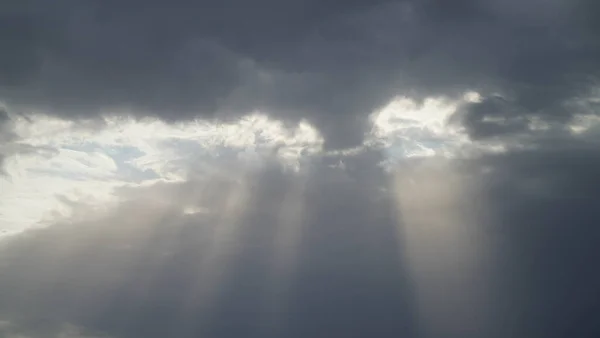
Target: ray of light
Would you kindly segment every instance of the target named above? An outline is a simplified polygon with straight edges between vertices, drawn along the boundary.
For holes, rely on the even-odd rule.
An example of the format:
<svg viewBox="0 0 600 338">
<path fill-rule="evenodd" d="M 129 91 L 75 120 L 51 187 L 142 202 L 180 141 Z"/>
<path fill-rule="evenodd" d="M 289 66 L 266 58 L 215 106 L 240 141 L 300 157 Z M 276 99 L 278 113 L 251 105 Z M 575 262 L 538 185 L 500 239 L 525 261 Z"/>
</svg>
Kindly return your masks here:
<svg viewBox="0 0 600 338">
<path fill-rule="evenodd" d="M 216 208 L 218 213 L 214 226 L 211 230 L 212 234 L 210 240 L 202 250 L 202 256 L 198 258 L 197 269 L 194 274 L 195 279 L 187 297 L 182 306 L 182 322 L 190 325 L 206 320 L 211 313 L 212 308 L 220 293 L 220 283 L 231 269 L 231 260 L 237 251 L 241 227 L 241 222 L 249 207 L 251 190 L 250 181 L 250 173 L 244 172 L 232 183 L 223 199 Z M 193 199 L 199 199 L 198 194 L 210 194 L 212 191 L 198 191 Z M 178 328 L 179 331 L 187 328 Z"/>
<path fill-rule="evenodd" d="M 285 326 L 285 319 L 282 315 L 287 303 L 290 284 L 294 277 L 294 273 L 297 266 L 298 252 L 305 220 L 305 201 L 308 176 L 301 174 L 287 190 L 283 199 L 278 207 L 277 225 L 276 232 L 273 244 L 271 274 L 268 280 L 270 284 L 268 296 L 265 302 L 267 308 L 264 312 L 268 317 L 264 319 L 267 328 L 274 330 Z"/>
<path fill-rule="evenodd" d="M 421 164 L 406 164 L 398 169 L 394 176 L 394 186 L 397 205 L 398 225 L 398 236 L 411 273 L 416 290 L 422 330 L 433 336 L 475 336 L 484 329 L 489 316 L 490 287 L 486 275 L 486 256 L 485 239 L 477 225 L 477 220 L 472 211 L 477 209 L 473 197 L 461 176 L 445 161 L 434 163 L 426 161 Z"/>
<path fill-rule="evenodd" d="M 127 304 L 129 312 L 132 316 L 139 313 L 143 313 L 143 309 L 148 306 L 148 301 L 152 299 L 156 284 L 163 276 L 165 269 L 169 263 L 168 256 L 164 255 L 163 246 L 173 245 L 178 235 L 176 230 L 180 229 L 181 218 L 178 210 L 174 210 L 167 205 L 162 205 L 158 203 L 145 204 L 138 201 L 132 209 L 127 212 L 127 216 L 116 221 L 126 220 L 122 226 L 107 235 L 113 237 L 102 241 L 109 243 L 113 242 L 120 243 L 120 247 L 113 248 L 113 250 L 134 250 L 128 261 L 124 262 L 117 262 L 121 267 L 123 274 L 128 274 L 133 280 L 126 281 L 136 285 L 134 293 L 128 296 L 134 300 L 133 304 Z M 117 296 L 107 302 L 104 306 L 115 307 L 124 307 L 123 300 Z M 130 323 L 135 323 L 138 318 L 121 318 L 120 320 Z M 127 271 L 132 267 L 137 268 L 135 272 Z M 95 304 L 96 308 L 102 304 Z"/>
</svg>

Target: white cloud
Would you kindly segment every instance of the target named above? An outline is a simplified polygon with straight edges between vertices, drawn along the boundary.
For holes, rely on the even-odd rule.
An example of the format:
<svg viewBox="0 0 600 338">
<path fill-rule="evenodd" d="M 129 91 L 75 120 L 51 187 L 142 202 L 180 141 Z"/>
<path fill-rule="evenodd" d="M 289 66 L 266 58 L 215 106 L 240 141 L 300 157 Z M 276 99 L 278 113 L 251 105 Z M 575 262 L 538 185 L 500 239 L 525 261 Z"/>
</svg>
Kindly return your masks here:
<svg viewBox="0 0 600 338">
<path fill-rule="evenodd" d="M 390 163 L 406 158 L 415 157 L 450 156 L 464 145 L 468 143 L 468 139 L 464 131 L 449 124 L 448 120 L 453 115 L 460 103 L 479 99 L 478 93 L 470 92 L 465 94 L 463 100 L 454 101 L 443 98 L 429 98 L 420 104 L 410 99 L 403 97 L 399 97 L 391 101 L 386 107 L 371 115 L 373 127 L 367 138 L 367 144 L 376 145 L 382 145 L 387 151 Z"/>
<path fill-rule="evenodd" d="M 68 121 L 44 115 L 13 116 L 14 142 L 4 144 L 6 175 L 0 179 L 0 232 L 14 232 L 55 221 L 57 217 L 70 217 L 74 216 L 73 202 L 82 203 L 92 207 L 107 207 L 119 201 L 113 189 L 126 186 L 139 186 L 158 181 L 181 182 L 201 176 L 210 177 L 236 171 L 238 167 L 259 168 L 268 160 L 276 159 L 287 168 L 298 170 L 308 161 L 319 156 L 353 156 L 371 147 L 384 148 L 388 156 L 388 165 L 408 157 L 450 156 L 466 143 L 466 137 L 462 131 L 448 127 L 447 120 L 461 102 L 479 100 L 478 93 L 467 93 L 462 101 L 451 101 L 443 98 L 427 99 L 420 105 L 406 98 L 397 98 L 380 111 L 372 115 L 372 129 L 362 147 L 326 153 L 322 153 L 323 139 L 316 129 L 304 121 L 292 127 L 259 113 L 250 114 L 236 121 L 221 123 L 199 120 L 169 124 L 157 119 L 141 119 L 112 117 L 91 123 Z M 187 208 L 184 212 L 194 213 L 206 211 Z"/>
<path fill-rule="evenodd" d="M 92 126 L 42 115 L 20 116 L 13 117 L 15 142 L 3 144 L 5 176 L 0 177 L 0 230 L 4 234 L 15 232 L 34 226 L 42 226 L 61 217 L 73 216 L 72 202 L 82 203 L 92 207 L 107 206 L 118 200 L 113 193 L 114 188 L 130 185 L 137 186 L 158 180 L 171 181 L 182 181 L 188 178 L 192 172 L 210 174 L 243 164 L 249 166 L 260 165 L 262 158 L 274 157 L 290 168 L 298 169 L 304 157 L 319 153 L 322 147 L 323 140 L 316 130 L 303 122 L 292 129 L 259 113 L 249 115 L 236 122 L 219 124 L 203 121 L 170 124 L 154 119 L 136 120 L 128 118 L 109 118 Z"/>
<path fill-rule="evenodd" d="M 568 127 L 570 132 L 576 135 L 584 134 L 584 133 L 588 132 L 593 129 L 598 127 L 600 124 L 600 116 L 594 115 L 576 115 Z"/>
</svg>

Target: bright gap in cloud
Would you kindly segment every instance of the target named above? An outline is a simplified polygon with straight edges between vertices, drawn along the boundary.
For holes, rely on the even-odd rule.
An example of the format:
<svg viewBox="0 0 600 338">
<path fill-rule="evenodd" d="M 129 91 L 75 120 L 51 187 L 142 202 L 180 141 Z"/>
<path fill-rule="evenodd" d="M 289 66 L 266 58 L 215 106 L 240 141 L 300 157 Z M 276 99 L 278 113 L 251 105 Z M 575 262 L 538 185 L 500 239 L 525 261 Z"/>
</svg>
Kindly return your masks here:
<svg viewBox="0 0 600 338">
<path fill-rule="evenodd" d="M 427 98 L 421 104 L 407 97 L 399 97 L 393 100 L 381 110 L 371 115 L 372 129 L 367 136 L 366 143 L 370 145 L 380 145 L 386 150 L 388 157 L 386 165 L 390 165 L 405 158 L 438 156 L 451 157 L 455 151 L 468 142 L 468 138 L 462 129 L 449 125 L 449 120 L 461 103 L 480 101 L 479 93 L 467 92 L 462 100 L 452 100 L 444 98 Z"/>
<path fill-rule="evenodd" d="M 228 171 L 243 166 L 258 169 L 262 164 L 262 160 L 275 158 L 290 170 L 299 170 L 303 161 L 321 151 L 323 141 L 316 129 L 302 121 L 292 130 L 262 114 L 255 113 L 242 118 L 235 123 L 225 123 L 219 124 L 203 121 L 169 124 L 153 118 L 139 121 L 129 118 L 107 118 L 95 128 L 64 120 L 43 115 L 13 116 L 15 141 L 5 147 L 14 148 L 4 160 L 4 176 L 0 177 L 0 231 L 5 234 L 12 233 L 35 226 L 44 226 L 62 218 L 74 216 L 74 204 L 107 207 L 120 200 L 114 193 L 115 188 L 128 186 L 135 187 L 161 181 L 170 182 L 179 182 L 199 176 L 223 175 Z M 199 212 L 204 206 L 186 206 L 182 213 Z"/>
<path fill-rule="evenodd" d="M 120 187 L 134 187 L 161 182 L 182 182 L 186 180 L 225 175 L 239 167 L 259 169 L 268 160 L 276 159 L 286 168 L 297 171 L 312 160 L 326 154 L 322 153 L 323 139 L 317 129 L 306 122 L 301 122 L 291 129 L 261 113 L 252 113 L 232 123 L 218 123 L 200 120 L 169 124 L 157 119 L 107 118 L 95 124 L 85 124 L 37 114 L 26 116 L 13 116 L 14 142 L 2 146 L 14 148 L 4 161 L 6 175 L 0 179 L 0 231 L 15 232 L 34 226 L 45 226 L 58 218 L 73 217 L 75 204 L 85 204 L 91 207 L 109 207 L 120 200 L 113 191 Z M 462 101 L 453 101 L 441 98 L 429 98 L 421 104 L 404 97 L 394 99 L 385 108 L 371 115 L 372 129 L 361 148 L 340 150 L 336 154 L 346 156 L 374 147 L 386 149 L 391 164 L 404 158 L 430 156 L 450 156 L 466 139 L 463 132 L 448 127 L 447 120 L 461 102 L 472 102 L 481 99 L 477 93 L 467 93 Z M 182 213 L 209 212 L 204 205 L 184 206 Z"/>
</svg>

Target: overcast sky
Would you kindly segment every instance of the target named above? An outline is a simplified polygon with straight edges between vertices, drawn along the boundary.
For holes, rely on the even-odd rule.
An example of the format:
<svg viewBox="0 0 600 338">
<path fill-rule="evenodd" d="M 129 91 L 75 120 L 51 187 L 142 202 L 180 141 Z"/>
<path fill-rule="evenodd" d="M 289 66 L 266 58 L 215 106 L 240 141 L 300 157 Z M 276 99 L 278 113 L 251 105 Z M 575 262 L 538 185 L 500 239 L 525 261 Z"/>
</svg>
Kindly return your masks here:
<svg viewBox="0 0 600 338">
<path fill-rule="evenodd" d="M 170 0 L 2 0 L 0 10 L 0 336 L 9 338 L 310 337 L 466 337 L 596 337 L 600 335 L 600 275 L 596 262 L 600 249 L 600 4 L 594 0 Z"/>
</svg>

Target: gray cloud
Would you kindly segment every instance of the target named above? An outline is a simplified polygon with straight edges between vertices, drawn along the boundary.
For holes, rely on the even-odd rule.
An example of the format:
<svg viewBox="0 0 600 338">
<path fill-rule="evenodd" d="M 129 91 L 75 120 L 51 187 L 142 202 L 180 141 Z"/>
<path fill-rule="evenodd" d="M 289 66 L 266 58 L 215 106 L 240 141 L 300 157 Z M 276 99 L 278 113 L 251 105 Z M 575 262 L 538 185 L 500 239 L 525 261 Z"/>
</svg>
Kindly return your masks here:
<svg viewBox="0 0 600 338">
<path fill-rule="evenodd" d="M 499 255 L 496 264 L 502 267 L 498 279 L 506 283 L 510 296 L 494 305 L 500 308 L 510 308 L 514 315 L 516 335 L 555 337 L 575 336 L 590 337 L 597 335 L 600 331 L 597 321 L 593 319 L 599 312 L 599 290 L 600 276 L 588 259 L 597 255 L 600 242 L 600 233 L 596 208 L 597 192 L 600 183 L 594 173 L 598 168 L 598 153 L 591 144 L 562 142 L 554 150 L 552 144 L 546 148 L 516 152 L 501 156 L 488 158 L 482 161 L 494 169 L 489 175 L 489 201 L 493 211 L 488 225 L 497 233 Z"/>
<path fill-rule="evenodd" d="M 5 164 L 7 158 L 15 155 L 36 153 L 42 155 L 55 153 L 56 149 L 44 146 L 33 146 L 26 144 L 19 143 L 19 138 L 15 131 L 14 121 L 8 112 L 0 106 L 0 176 L 6 175 Z"/>
<path fill-rule="evenodd" d="M 166 184 L 118 192 L 129 201 L 107 214 L 80 213 L 87 218 L 30 231 L 0 243 L 0 299 L 0 316 L 19 326 L 42 331 L 68 323 L 116 337 L 193 337 L 203 334 L 219 337 L 250 336 L 260 337 L 321 335 L 342 336 L 365 335 L 421 337 L 503 337 L 510 334 L 532 337 L 595 337 L 599 276 L 591 259 L 597 255 L 600 238 L 597 226 L 597 151 L 585 143 L 574 141 L 557 150 L 550 147 L 466 160 L 413 160 L 400 163 L 394 180 L 388 181 L 369 155 L 347 160 L 354 173 L 326 166 L 315 167 L 310 177 L 282 172 L 278 165 L 248 176 L 248 182 L 227 178 Z M 182 214 L 189 204 L 205 206 L 209 213 Z M 444 294 L 426 298 L 438 288 Z"/>
<path fill-rule="evenodd" d="M 97 220 L 58 225 L 10 239 L 1 245 L 0 265 L 5 277 L 0 283 L 1 312 L 3 317 L 24 327 L 68 322 L 116 337 L 193 337 L 203 334 L 218 337 L 249 336 L 253 337 L 322 335 L 327 334 L 343 336 L 398 333 L 412 334 L 414 329 L 409 282 L 397 255 L 395 223 L 389 205 L 376 199 L 376 191 L 368 192 L 361 183 L 338 179 L 334 171 L 310 179 L 305 187 L 299 185 L 303 180 L 273 168 L 251 178 L 248 198 L 236 209 L 228 209 L 227 205 L 239 190 L 237 183 L 226 180 L 209 187 L 200 183 L 156 186 L 137 192 L 141 196 L 165 197 L 168 204 L 137 197 L 114 212 Z M 183 215 L 180 207 L 191 201 L 204 204 L 197 196 L 198 189 L 210 193 L 214 206 L 211 214 Z M 298 220 L 280 213 L 291 207 L 303 208 Z M 290 229 L 295 235 L 291 241 L 285 239 Z M 377 220 L 373 229 L 365 225 Z"/>
<path fill-rule="evenodd" d="M 513 99 L 518 107 L 534 113 L 554 115 L 565 100 L 584 93 L 598 73 L 598 29 L 586 6 L 594 6 L 592 1 L 530 1 L 463 0 L 450 4 L 441 0 L 419 1 L 316 1 L 304 0 L 281 2 L 266 0 L 251 4 L 241 1 L 207 1 L 200 3 L 184 0 L 169 3 L 158 1 L 59 1 L 50 5 L 42 0 L 3 2 L 3 55 L 0 59 L 0 96 L 14 106 L 35 108 L 69 116 L 89 117 L 100 112 L 131 110 L 140 115 L 155 115 L 170 120 L 196 116 L 228 118 L 255 109 L 262 109 L 274 116 L 292 121 L 306 117 L 322 131 L 331 147 L 344 147 L 360 142 L 368 114 L 399 93 L 420 98 L 430 95 L 456 95 L 467 89 L 479 90 L 484 94 L 496 92 Z"/>
<path fill-rule="evenodd" d="M 361 142 L 367 114 L 399 93 L 419 99 L 434 95 L 459 96 L 466 90 L 480 91 L 483 100 L 460 106 L 452 120 L 463 125 L 476 146 L 492 140 L 506 146 L 506 151 L 470 158 L 401 160 L 388 177 L 377 164 L 386 154 L 366 147 L 356 154 L 329 155 L 295 174 L 271 162 L 260 172 L 246 172 L 230 161 L 216 178 L 198 170 L 188 181 L 117 190 L 116 195 L 128 200 L 109 212 L 97 214 L 81 206 L 73 219 L 0 241 L 0 318 L 11 323 L 14 332 L 43 337 L 59 334 L 66 323 L 113 337 L 304 337 L 308 336 L 359 337 L 597 337 L 600 277 L 593 259 L 599 255 L 600 236 L 597 206 L 599 186 L 598 127 L 573 136 L 566 124 L 577 114 L 597 114 L 597 105 L 588 100 L 597 82 L 600 32 L 597 1 L 536 0 L 520 1 L 334 1 L 204 1 L 201 5 L 188 1 L 61 1 L 17 0 L 0 3 L 0 98 L 12 109 L 39 109 L 71 119 L 94 118 L 101 113 L 131 109 L 138 118 L 149 115 L 172 121 L 197 117 L 231 119 L 257 107 L 286 122 L 306 118 L 323 132 L 330 147 L 344 147 Z M 17 152 L 38 151 L 16 147 L 9 114 L 0 110 L 0 160 Z M 540 119 L 549 127 L 538 131 L 531 123 Z"/>
<path fill-rule="evenodd" d="M 45 327 L 41 330 L 28 328 L 23 328 L 8 321 L 0 321 L 0 333 L 3 337 L 10 338 L 112 338 L 103 334 L 86 332 L 82 329 L 76 326 L 66 323 L 61 326 L 51 327 Z"/>
<path fill-rule="evenodd" d="M 10 154 L 8 150 L 9 149 L 5 149 L 7 144 L 13 140 L 15 136 L 14 135 L 11 124 L 11 120 L 7 112 L 4 108 L 0 107 L 0 174 L 4 174 L 4 164 L 5 160 Z"/>
</svg>

